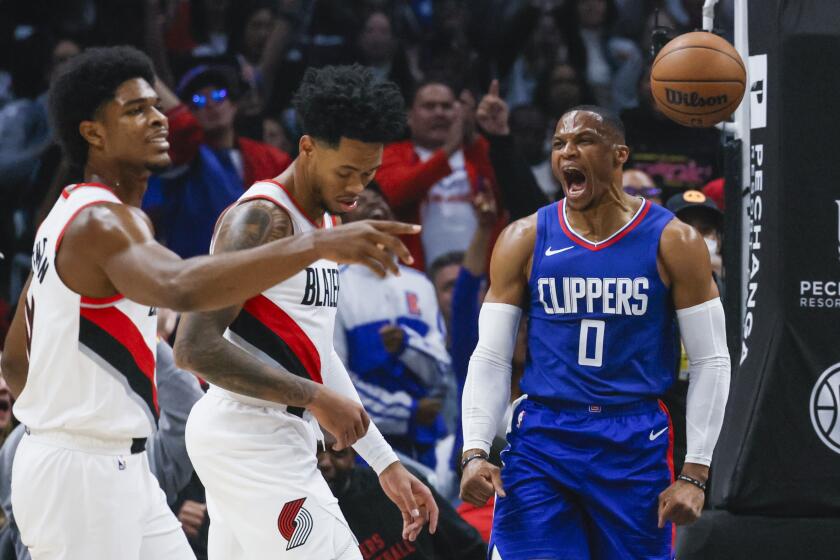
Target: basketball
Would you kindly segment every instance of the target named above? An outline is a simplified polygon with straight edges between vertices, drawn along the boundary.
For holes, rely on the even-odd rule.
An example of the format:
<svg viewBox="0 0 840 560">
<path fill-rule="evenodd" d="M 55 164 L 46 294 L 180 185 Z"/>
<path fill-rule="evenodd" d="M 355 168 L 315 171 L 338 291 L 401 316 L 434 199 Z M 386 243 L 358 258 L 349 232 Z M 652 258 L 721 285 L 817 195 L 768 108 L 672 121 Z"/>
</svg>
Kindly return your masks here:
<svg viewBox="0 0 840 560">
<path fill-rule="evenodd" d="M 651 73 L 651 92 L 658 108 L 669 118 L 680 124 L 691 127 L 710 127 L 728 118 L 738 106 L 745 92 L 746 74 L 744 63 L 736 50 L 728 41 L 712 33 L 703 31 L 684 34 L 675 38 L 665 45 L 655 59 Z"/>
</svg>

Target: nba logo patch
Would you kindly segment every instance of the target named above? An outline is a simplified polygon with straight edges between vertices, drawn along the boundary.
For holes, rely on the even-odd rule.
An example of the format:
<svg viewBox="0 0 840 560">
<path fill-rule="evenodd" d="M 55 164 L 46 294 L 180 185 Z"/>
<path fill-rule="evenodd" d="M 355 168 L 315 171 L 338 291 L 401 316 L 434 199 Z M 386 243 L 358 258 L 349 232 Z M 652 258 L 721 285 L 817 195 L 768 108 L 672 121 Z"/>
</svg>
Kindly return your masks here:
<svg viewBox="0 0 840 560">
<path fill-rule="evenodd" d="M 602 407 L 599 405 L 589 405 L 589 412 L 592 413 L 598 413 L 602 412 Z"/>
<path fill-rule="evenodd" d="M 421 311 L 419 306 L 419 302 L 417 294 L 413 292 L 406 292 L 406 301 L 409 314 L 419 316 L 421 315 Z"/>
<path fill-rule="evenodd" d="M 517 429 L 520 427 L 525 415 L 525 411 L 523 409 L 518 415 L 516 425 Z"/>
</svg>

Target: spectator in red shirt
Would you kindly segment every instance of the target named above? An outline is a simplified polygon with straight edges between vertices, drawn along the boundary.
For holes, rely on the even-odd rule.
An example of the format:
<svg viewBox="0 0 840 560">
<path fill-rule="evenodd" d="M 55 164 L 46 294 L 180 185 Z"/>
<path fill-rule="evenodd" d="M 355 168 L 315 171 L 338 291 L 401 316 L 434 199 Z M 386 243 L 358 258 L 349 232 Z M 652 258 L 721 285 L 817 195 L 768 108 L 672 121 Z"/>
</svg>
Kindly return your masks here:
<svg viewBox="0 0 840 560">
<path fill-rule="evenodd" d="M 270 145 L 236 135 L 234 127 L 239 89 L 235 71 L 226 67 L 202 65 L 192 69 L 180 81 L 178 92 L 184 104 L 158 79 L 155 86 L 169 121 L 170 156 L 174 165 L 171 170 L 151 180 L 143 206 L 155 219 L 158 231 L 167 246 L 184 258 L 208 252 L 210 239 L 217 217 L 255 181 L 276 176 L 292 163 L 289 155 Z"/>
<path fill-rule="evenodd" d="M 424 228 L 421 235 L 405 241 L 415 259 L 415 266 L 422 269 L 441 255 L 454 251 L 465 251 L 477 226 L 472 201 L 477 193 L 491 189 L 499 200 L 496 178 L 489 156 L 489 146 L 486 140 L 475 132 L 474 99 L 469 92 L 464 92 L 459 100 L 449 85 L 436 81 L 423 82 L 416 90 L 407 116 L 411 135 L 410 139 L 385 146 L 382 165 L 377 174 L 377 180 L 398 219 L 422 224 Z"/>
</svg>

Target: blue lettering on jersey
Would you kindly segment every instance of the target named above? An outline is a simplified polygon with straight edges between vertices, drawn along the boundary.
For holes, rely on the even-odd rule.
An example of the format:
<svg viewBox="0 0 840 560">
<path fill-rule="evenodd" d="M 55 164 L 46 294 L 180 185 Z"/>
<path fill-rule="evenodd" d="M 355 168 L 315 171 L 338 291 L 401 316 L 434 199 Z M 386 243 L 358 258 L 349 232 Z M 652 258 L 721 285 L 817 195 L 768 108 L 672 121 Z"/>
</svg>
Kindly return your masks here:
<svg viewBox="0 0 840 560">
<path fill-rule="evenodd" d="M 537 232 L 530 281 L 530 322 L 528 332 L 529 358 L 521 384 L 523 391 L 532 397 L 589 404 L 620 404 L 661 396 L 673 382 L 675 365 L 675 319 L 669 291 L 660 278 L 657 263 L 659 240 L 663 230 L 674 215 L 662 207 L 645 202 L 630 222 L 609 238 L 599 243 L 592 243 L 576 234 L 565 219 L 564 205 L 560 202 L 539 209 L 537 220 Z"/>
</svg>

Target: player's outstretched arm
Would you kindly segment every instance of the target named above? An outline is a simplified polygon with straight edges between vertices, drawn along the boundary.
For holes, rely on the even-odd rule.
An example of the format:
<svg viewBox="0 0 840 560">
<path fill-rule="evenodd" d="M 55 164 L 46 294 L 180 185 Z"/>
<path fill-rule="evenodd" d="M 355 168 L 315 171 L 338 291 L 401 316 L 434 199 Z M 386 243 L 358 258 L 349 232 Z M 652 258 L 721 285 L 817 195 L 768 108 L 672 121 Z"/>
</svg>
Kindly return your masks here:
<svg viewBox="0 0 840 560">
<path fill-rule="evenodd" d="M 713 280 L 709 254 L 700 234 L 689 226 L 674 219 L 664 230 L 660 245 L 660 260 L 663 279 L 669 283 L 683 342 L 689 362 L 689 384 L 686 420 L 687 452 L 681 475 L 696 482 L 679 480 L 660 495 L 659 516 L 660 527 L 667 519 L 679 524 L 691 523 L 699 517 L 704 503 L 704 494 L 700 485 L 706 483 L 713 450 L 721 429 L 730 381 L 730 359 L 726 343 L 724 315 L 717 288 Z"/>
<path fill-rule="evenodd" d="M 470 362 L 463 395 L 462 411 L 464 439 L 464 450 L 462 456 L 463 473 L 461 483 L 461 498 L 474 505 L 483 505 L 495 493 L 504 496 L 499 468 L 489 463 L 487 459 L 492 441 L 510 400 L 511 364 L 523 301 L 526 294 L 536 231 L 536 214 L 514 222 L 502 232 L 493 251 L 490 268 L 490 287 L 479 315 L 479 340 Z"/>
<path fill-rule="evenodd" d="M 19 302 L 6 337 L 0 364 L 0 373 L 6 381 L 13 397 L 17 398 L 25 386 L 29 365 L 27 345 L 28 337 L 26 322 L 27 304 L 27 296 L 32 276 L 31 272 L 20 294 Z"/>
<path fill-rule="evenodd" d="M 108 297 L 117 292 L 138 303 L 181 311 L 217 309 L 239 303 L 294 275 L 316 260 L 324 258 L 338 262 L 364 264 L 380 275 L 397 272 L 395 256 L 409 264 L 411 255 L 396 235 L 418 233 L 419 226 L 394 222 L 368 221 L 281 238 L 252 248 L 183 260 L 154 240 L 148 219 L 140 210 L 124 205 L 107 203 L 86 208 L 68 227 L 60 248 L 71 250 L 59 252 L 58 265 L 65 283 L 76 292 L 93 297 Z M 240 218 L 243 235 L 258 235 L 261 227 L 268 227 L 267 216 L 256 212 Z"/>
<path fill-rule="evenodd" d="M 308 408 L 334 434 L 342 447 L 350 445 L 365 434 L 369 420 L 361 406 L 318 384 L 262 362 L 223 337 L 223 333 L 240 312 L 245 299 L 241 302 L 221 310 L 187 313 L 182 319 L 175 345 L 175 356 L 178 367 L 196 372 L 208 381 L 223 388 L 246 395 L 288 405 Z M 269 202 L 257 200 L 242 204 L 228 212 L 224 217 L 214 241 L 214 258 L 220 258 L 230 253 L 267 245 L 282 239 L 293 240 L 293 227 L 287 212 Z M 243 268 L 240 275 L 247 276 L 250 272 Z"/>
<path fill-rule="evenodd" d="M 354 449 L 375 471 L 385 493 L 400 510 L 403 517 L 403 538 L 412 541 L 416 539 L 424 524 L 429 523 L 429 532 L 434 533 L 436 529 L 439 511 L 430 489 L 405 469 L 374 423 L 370 422 L 366 434 L 353 445 Z M 361 405 L 361 400 L 338 353 L 334 349 L 326 366 L 322 372 L 324 383 L 341 396 Z M 322 424 L 331 434 L 336 435 L 335 429 L 328 426 L 318 417 Z M 341 449 L 338 443 L 333 447 Z"/>
</svg>

